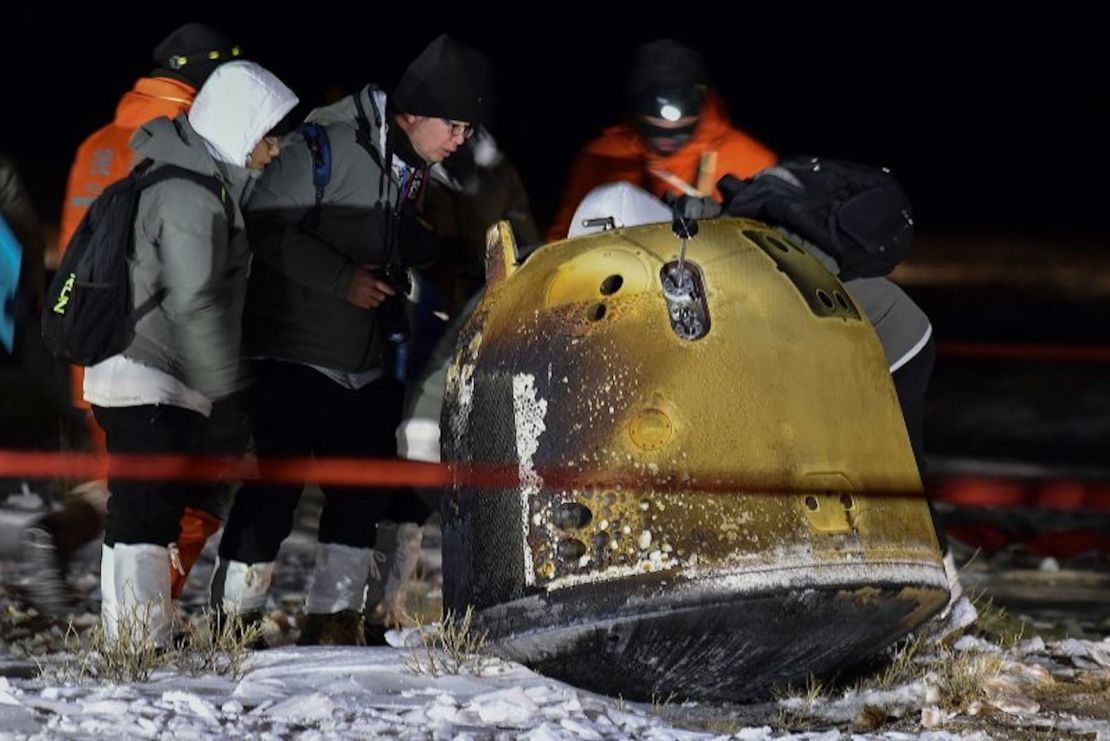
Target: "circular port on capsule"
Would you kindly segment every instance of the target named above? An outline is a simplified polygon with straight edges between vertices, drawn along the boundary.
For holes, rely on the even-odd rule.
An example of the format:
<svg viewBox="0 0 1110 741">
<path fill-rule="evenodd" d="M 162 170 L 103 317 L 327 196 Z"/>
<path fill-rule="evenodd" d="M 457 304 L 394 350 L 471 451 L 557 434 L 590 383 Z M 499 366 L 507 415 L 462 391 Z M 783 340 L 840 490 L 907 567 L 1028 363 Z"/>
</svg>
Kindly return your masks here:
<svg viewBox="0 0 1110 741">
<path fill-rule="evenodd" d="M 600 293 L 607 296 L 615 293 L 623 286 L 623 277 L 617 273 L 609 276 L 602 281 L 600 288 Z"/>
<path fill-rule="evenodd" d="M 592 519 L 592 512 L 588 507 L 576 502 L 566 502 L 558 505 L 553 514 L 553 523 L 558 527 L 562 529 L 577 529 L 586 526 Z"/>
<path fill-rule="evenodd" d="M 569 538 L 559 541 L 556 550 L 558 557 L 565 560 L 577 560 L 586 553 L 586 546 L 581 540 Z"/>
</svg>

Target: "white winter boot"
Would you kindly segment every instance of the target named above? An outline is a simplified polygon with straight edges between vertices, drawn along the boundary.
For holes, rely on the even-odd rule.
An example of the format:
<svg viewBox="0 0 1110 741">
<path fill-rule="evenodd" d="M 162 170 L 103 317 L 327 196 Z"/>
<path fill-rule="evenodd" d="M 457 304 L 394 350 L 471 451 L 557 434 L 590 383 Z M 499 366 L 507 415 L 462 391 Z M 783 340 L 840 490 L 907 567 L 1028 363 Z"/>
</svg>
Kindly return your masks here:
<svg viewBox="0 0 1110 741">
<path fill-rule="evenodd" d="M 423 530 L 422 526 L 416 523 L 381 523 L 378 528 L 377 547 L 385 557 L 381 573 L 371 570 L 367 593 L 366 614 L 369 641 L 370 626 L 377 626 L 384 637 L 384 630 L 399 625 L 406 613 L 405 600 L 406 591 L 420 558 Z"/>
<path fill-rule="evenodd" d="M 217 559 L 210 586 L 210 604 L 213 609 L 229 613 L 236 612 L 247 615 L 252 613 L 259 614 L 263 611 L 273 576 L 274 562 L 262 562 L 251 564 L 233 560 Z"/>
<path fill-rule="evenodd" d="M 128 640 L 136 648 L 142 648 L 148 640 L 156 647 L 167 647 L 171 644 L 174 616 L 170 587 L 170 553 L 167 547 L 150 544 L 116 544 L 111 548 L 105 547 L 102 553 L 102 617 L 106 636 L 113 640 Z"/>
<path fill-rule="evenodd" d="M 373 556 L 373 549 L 359 548 L 332 543 L 319 543 L 316 548 L 313 574 L 306 601 L 306 612 L 310 614 L 323 614 L 362 609 L 367 576 Z"/>
<path fill-rule="evenodd" d="M 362 610 L 368 572 L 374 560 L 374 550 L 367 548 L 359 548 L 331 543 L 319 543 L 316 548 L 314 570 L 306 601 L 304 627 L 298 640 L 298 645 L 365 645 Z"/>
</svg>

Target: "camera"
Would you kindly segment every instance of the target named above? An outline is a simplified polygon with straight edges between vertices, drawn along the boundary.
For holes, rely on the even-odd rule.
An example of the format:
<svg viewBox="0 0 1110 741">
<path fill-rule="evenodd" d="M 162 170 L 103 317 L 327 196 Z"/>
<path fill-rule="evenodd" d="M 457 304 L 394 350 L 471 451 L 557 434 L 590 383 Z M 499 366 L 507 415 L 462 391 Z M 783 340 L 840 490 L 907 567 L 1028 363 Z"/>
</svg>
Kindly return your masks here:
<svg viewBox="0 0 1110 741">
<path fill-rule="evenodd" d="M 388 283 L 396 291 L 396 295 L 387 297 L 376 309 L 377 320 L 384 336 L 390 343 L 401 344 L 407 341 L 411 335 L 411 328 L 405 303 L 412 290 L 411 278 L 407 269 L 399 263 L 391 263 L 376 271 L 378 277 Z"/>
</svg>

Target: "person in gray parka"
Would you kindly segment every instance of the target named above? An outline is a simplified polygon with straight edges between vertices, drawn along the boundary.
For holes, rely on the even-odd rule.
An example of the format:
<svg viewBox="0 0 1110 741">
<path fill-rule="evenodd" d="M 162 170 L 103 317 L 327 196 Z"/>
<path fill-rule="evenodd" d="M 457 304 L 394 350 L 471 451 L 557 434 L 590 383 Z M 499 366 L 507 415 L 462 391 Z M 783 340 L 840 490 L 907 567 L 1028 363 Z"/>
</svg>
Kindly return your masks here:
<svg viewBox="0 0 1110 741">
<path fill-rule="evenodd" d="M 218 436 L 211 420 L 215 408 L 247 383 L 240 357 L 240 322 L 250 256 L 241 208 L 256 175 L 278 152 L 277 140 L 266 135 L 296 105 L 297 97 L 271 73 L 252 62 L 232 62 L 219 67 L 204 84 L 188 114 L 152 120 L 135 131 L 130 143 L 139 160 L 152 160 L 151 172 L 170 164 L 218 180 L 222 195 L 188 178 L 160 180 L 142 192 L 137 208 L 130 271 L 134 305 L 152 307 L 137 320 L 134 337 L 124 351 L 86 370 L 83 393 L 104 432 L 109 453 L 217 453 Z M 166 646 L 172 631 L 170 576 L 183 510 L 202 488 L 185 482 L 122 480 L 108 470 L 108 513 L 102 559 L 102 621 L 107 637 L 127 640 L 137 621 L 145 623 L 156 646 Z"/>
<path fill-rule="evenodd" d="M 394 458 L 404 389 L 383 370 L 383 345 L 403 339 L 403 327 L 389 320 L 404 312 L 397 273 L 425 262 L 434 255 L 434 238 L 418 217 L 428 167 L 451 155 L 488 115 L 487 64 L 477 52 L 440 35 L 408 67 L 391 96 L 370 85 L 328 107 L 310 113 L 305 126 L 282 141 L 282 157 L 262 177 L 248 209 L 247 220 L 254 257 L 244 317 L 244 348 L 253 361 L 254 382 L 248 404 L 263 479 L 268 460 L 293 457 Z M 313 575 L 306 599 L 301 643 L 361 644 L 364 640 L 361 611 L 368 574 L 375 570 L 375 525 L 391 508 L 388 492 L 362 487 L 325 486 Z M 213 608 L 256 616 L 264 608 L 280 544 L 292 532 L 294 512 L 303 487 L 248 482 L 237 495 L 221 540 L 211 596 Z M 419 508 L 415 496 L 402 501 Z"/>
</svg>

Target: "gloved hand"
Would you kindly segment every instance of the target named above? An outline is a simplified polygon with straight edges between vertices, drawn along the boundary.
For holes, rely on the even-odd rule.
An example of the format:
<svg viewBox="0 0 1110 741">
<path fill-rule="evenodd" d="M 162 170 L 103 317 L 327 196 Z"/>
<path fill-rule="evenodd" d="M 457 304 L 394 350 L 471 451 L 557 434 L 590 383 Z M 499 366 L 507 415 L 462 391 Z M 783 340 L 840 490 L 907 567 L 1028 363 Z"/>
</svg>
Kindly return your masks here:
<svg viewBox="0 0 1110 741">
<path fill-rule="evenodd" d="M 683 240 L 695 237 L 698 232 L 697 220 L 705 218 L 713 218 L 720 215 L 721 211 L 720 205 L 711 197 L 698 197 L 686 195 L 680 195 L 669 200 L 672 210 L 672 230 L 676 236 Z"/>
<path fill-rule="evenodd" d="M 721 206 L 711 197 L 699 197 L 687 195 L 680 195 L 670 201 L 674 219 L 696 219 L 715 218 L 721 214 Z"/>
</svg>

